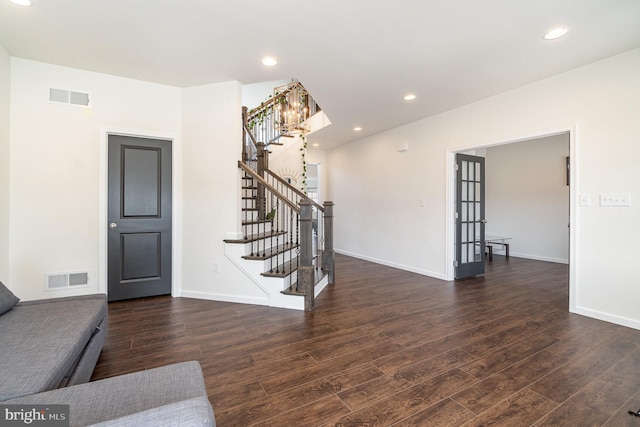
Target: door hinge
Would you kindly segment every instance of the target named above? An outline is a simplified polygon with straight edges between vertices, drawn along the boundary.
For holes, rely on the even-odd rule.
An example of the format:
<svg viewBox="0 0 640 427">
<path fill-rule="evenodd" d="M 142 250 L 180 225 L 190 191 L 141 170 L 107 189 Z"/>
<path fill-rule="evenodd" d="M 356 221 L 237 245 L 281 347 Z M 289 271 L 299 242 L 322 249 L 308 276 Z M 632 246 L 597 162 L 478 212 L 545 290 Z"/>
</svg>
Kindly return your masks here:
<svg viewBox="0 0 640 427">
<path fill-rule="evenodd" d="M 454 165 L 454 170 L 457 171 L 459 170 L 459 165 L 460 164 L 456 163 Z"/>
<path fill-rule="evenodd" d="M 454 215 L 454 219 L 458 219 L 459 215 L 458 212 L 455 212 Z"/>
<path fill-rule="evenodd" d="M 457 260 L 454 260 L 453 262 L 453 266 L 456 267 L 458 267 L 458 263 L 459 264 Z"/>
</svg>

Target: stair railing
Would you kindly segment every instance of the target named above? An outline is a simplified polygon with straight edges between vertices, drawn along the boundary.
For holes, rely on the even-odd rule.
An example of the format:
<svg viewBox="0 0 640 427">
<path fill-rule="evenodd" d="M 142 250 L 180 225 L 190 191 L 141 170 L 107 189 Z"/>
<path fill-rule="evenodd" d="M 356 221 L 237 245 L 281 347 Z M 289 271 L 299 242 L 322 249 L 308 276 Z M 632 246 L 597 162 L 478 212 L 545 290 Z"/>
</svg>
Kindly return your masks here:
<svg viewBox="0 0 640 427">
<path fill-rule="evenodd" d="M 242 110 L 243 132 L 242 159 L 238 164 L 243 171 L 243 189 L 254 192 L 244 197 L 243 218 L 246 234 L 267 237 L 251 243 L 251 255 L 267 257 L 270 247 L 276 248 L 270 258 L 270 269 L 275 272 L 284 265 L 285 270 L 297 270 L 297 282 L 290 284 L 290 292 L 305 295 L 305 310 L 311 310 L 314 306 L 316 275 L 322 269 L 328 276 L 328 283 L 333 285 L 335 277 L 333 241 L 333 201 L 320 205 L 284 179 L 269 169 L 269 145 L 283 145 L 276 142 L 282 137 L 294 136 L 280 131 L 281 127 L 287 120 L 281 112 L 287 108 L 287 93 L 292 90 L 303 88 L 299 82 L 293 82 L 284 90 L 249 112 L 245 106 Z M 322 110 L 307 92 L 303 100 L 308 118 Z M 294 260 L 287 260 L 287 255 L 294 248 L 298 253 Z M 266 232 L 268 223 L 272 231 Z"/>
<path fill-rule="evenodd" d="M 315 303 L 315 284 L 321 270 L 328 275 L 328 283 L 333 285 L 335 278 L 333 236 L 333 202 L 328 201 L 321 205 L 311 199 L 284 179 L 268 169 L 268 151 L 263 143 L 258 143 L 257 171 L 241 161 L 237 163 L 243 174 L 243 190 L 252 192 L 244 196 L 242 224 L 245 228 L 245 238 L 251 243 L 250 256 L 269 258 L 268 271 L 275 274 L 282 274 L 290 279 L 288 292 L 305 296 L 305 310 L 311 310 Z M 294 283 L 289 272 L 297 269 L 297 279 Z M 292 250 L 300 255 L 295 257 L 289 255 Z"/>
<path fill-rule="evenodd" d="M 302 101 L 305 108 L 306 114 L 305 120 L 322 110 L 311 95 L 307 93 L 301 83 L 297 82 L 293 82 L 287 85 L 285 89 L 271 97 L 257 107 L 251 110 L 243 107 L 242 119 L 243 121 L 243 156 L 242 158 L 244 162 L 255 160 L 257 141 L 265 143 L 268 148 L 272 144 L 277 145 L 281 145 L 278 141 L 283 137 L 294 137 L 291 134 L 281 131 L 282 127 L 286 122 L 286 117 L 283 112 L 287 110 L 289 106 L 287 99 L 287 94 L 294 90 L 303 90 L 305 94 Z"/>
<path fill-rule="evenodd" d="M 323 219 L 325 215 L 325 207 L 312 199 L 308 198 L 306 194 L 269 169 L 264 170 L 264 179 L 268 182 L 280 192 L 299 207 L 304 199 L 308 199 L 310 206 L 310 215 L 312 223 L 312 232 L 310 236 L 312 259 L 313 264 L 320 268 L 323 266 L 322 257 L 324 252 L 325 234 L 325 225 Z"/>
<path fill-rule="evenodd" d="M 269 259 L 268 273 L 285 277 L 291 277 L 288 273 L 301 267 L 299 257 L 291 255 L 291 251 L 297 252 L 301 244 L 300 225 L 300 207 L 289 200 L 274 187 L 247 165 L 239 160 L 238 165 L 242 171 L 244 183 L 243 187 L 244 191 L 256 191 L 263 194 L 257 199 L 253 193 L 244 197 L 242 223 L 245 228 L 245 239 L 250 245 L 250 257 Z M 303 293 L 303 289 L 294 283 L 289 283 L 289 287 L 294 287 L 296 292 Z"/>
</svg>

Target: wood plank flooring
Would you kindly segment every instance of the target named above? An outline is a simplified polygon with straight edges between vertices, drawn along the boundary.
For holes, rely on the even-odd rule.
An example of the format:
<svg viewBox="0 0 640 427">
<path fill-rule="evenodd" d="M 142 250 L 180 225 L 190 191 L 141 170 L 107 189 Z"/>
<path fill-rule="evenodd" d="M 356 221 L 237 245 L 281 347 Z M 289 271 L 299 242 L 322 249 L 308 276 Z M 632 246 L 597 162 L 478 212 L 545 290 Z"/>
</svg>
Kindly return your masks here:
<svg viewBox="0 0 640 427">
<path fill-rule="evenodd" d="M 568 313 L 568 267 L 564 265 L 496 256 L 487 266 L 486 276 L 457 282 L 446 282 L 344 256 L 336 255 L 336 283 L 317 297 L 315 310 L 309 313 L 275 308 L 181 298 L 161 297 L 110 303 L 108 338 L 92 379 L 99 379 L 187 360 L 200 361 L 218 426 L 323 426 L 340 427 L 393 426 L 640 426 L 640 419 L 626 413 L 640 408 L 640 331 Z"/>
</svg>

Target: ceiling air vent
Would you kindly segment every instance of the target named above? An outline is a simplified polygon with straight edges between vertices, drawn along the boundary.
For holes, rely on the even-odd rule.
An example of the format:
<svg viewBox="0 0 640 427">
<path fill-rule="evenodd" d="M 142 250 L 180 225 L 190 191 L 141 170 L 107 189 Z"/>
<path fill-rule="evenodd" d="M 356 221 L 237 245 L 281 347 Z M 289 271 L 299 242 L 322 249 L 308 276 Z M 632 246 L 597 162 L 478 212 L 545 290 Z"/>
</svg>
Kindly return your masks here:
<svg viewBox="0 0 640 427">
<path fill-rule="evenodd" d="M 88 93 L 79 92 L 61 89 L 50 88 L 49 97 L 49 101 L 54 102 L 61 103 L 86 107 L 90 107 L 90 98 Z"/>
<path fill-rule="evenodd" d="M 88 272 L 79 272 L 77 273 L 52 273 L 46 275 L 45 290 L 57 290 L 88 286 Z"/>
</svg>

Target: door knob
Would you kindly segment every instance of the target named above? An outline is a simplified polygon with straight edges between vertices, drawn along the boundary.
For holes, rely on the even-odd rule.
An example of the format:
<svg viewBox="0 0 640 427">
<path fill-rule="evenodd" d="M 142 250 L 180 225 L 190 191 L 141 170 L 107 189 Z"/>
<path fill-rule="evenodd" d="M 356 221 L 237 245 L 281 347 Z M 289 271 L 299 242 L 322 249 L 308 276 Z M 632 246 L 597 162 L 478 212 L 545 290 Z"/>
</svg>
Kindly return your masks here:
<svg viewBox="0 0 640 427">
<path fill-rule="evenodd" d="M 488 220 L 484 219 L 482 220 L 481 221 L 481 222 L 486 224 L 488 222 L 486 221 Z"/>
<path fill-rule="evenodd" d="M 109 227 L 113 230 L 117 228 L 119 226 L 115 223 L 110 223 Z"/>
</svg>

